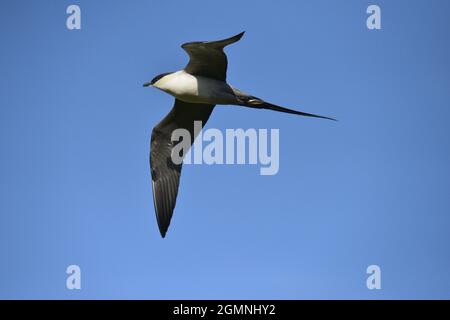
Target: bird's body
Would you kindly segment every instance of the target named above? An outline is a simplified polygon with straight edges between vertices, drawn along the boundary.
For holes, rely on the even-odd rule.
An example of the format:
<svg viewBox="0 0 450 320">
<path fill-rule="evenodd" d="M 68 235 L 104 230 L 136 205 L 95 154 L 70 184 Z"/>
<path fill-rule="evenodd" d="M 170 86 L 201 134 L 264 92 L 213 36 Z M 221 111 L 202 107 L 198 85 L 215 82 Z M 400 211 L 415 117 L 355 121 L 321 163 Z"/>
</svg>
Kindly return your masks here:
<svg viewBox="0 0 450 320">
<path fill-rule="evenodd" d="M 201 76 L 192 75 L 183 70 L 181 70 L 167 75 L 154 83 L 153 86 L 169 94 L 182 101 L 190 103 L 225 105 L 238 103 L 238 101 L 232 87 L 223 81 Z"/>
<path fill-rule="evenodd" d="M 193 42 L 183 44 L 182 48 L 189 54 L 190 58 L 188 65 L 182 70 L 159 75 L 144 85 L 155 87 L 175 97 L 175 102 L 174 106 L 167 116 L 158 124 L 154 128 L 152 132 L 150 151 L 150 165 L 151 169 L 153 197 L 157 220 L 162 237 L 166 235 L 175 207 L 182 165 L 171 160 L 172 150 L 176 144 L 171 138 L 173 131 L 179 129 L 185 129 L 190 133 L 192 145 L 197 133 L 194 129 L 194 122 L 199 121 L 205 125 L 216 105 L 235 105 L 261 109 L 267 109 L 287 113 L 317 118 L 334 119 L 298 111 L 271 104 L 261 99 L 243 92 L 229 85 L 226 81 L 226 74 L 228 61 L 223 49 L 228 45 L 240 40 L 244 33 L 219 41 Z"/>
</svg>

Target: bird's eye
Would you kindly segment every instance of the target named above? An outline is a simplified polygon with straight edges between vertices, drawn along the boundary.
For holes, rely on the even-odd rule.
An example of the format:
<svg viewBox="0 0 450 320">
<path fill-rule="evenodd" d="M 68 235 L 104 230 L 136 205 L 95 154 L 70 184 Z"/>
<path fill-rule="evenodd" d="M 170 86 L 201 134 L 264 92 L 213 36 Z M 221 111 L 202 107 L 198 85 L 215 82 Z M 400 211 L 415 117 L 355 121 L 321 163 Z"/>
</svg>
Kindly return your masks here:
<svg viewBox="0 0 450 320">
<path fill-rule="evenodd" d="M 152 85 L 165 76 L 169 74 L 170 74 L 170 72 L 168 73 L 164 73 L 159 75 L 152 79 L 151 83 Z"/>
<path fill-rule="evenodd" d="M 160 76 L 156 76 L 158 77 L 153 78 L 151 82 L 152 85 L 158 81 L 161 77 Z"/>
</svg>

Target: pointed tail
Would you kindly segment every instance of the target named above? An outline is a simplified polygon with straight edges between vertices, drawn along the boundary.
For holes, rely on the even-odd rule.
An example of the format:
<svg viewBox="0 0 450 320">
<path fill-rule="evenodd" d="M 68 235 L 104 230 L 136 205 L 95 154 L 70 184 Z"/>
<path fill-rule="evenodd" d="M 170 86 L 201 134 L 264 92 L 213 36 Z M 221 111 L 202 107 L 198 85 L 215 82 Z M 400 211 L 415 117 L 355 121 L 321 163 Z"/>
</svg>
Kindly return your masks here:
<svg viewBox="0 0 450 320">
<path fill-rule="evenodd" d="M 336 119 L 329 117 L 298 111 L 268 103 L 257 98 L 255 98 L 247 101 L 242 104 L 244 106 L 254 108 L 262 109 L 266 109 L 280 112 L 298 115 L 302 116 L 319 118 L 337 121 Z"/>
</svg>

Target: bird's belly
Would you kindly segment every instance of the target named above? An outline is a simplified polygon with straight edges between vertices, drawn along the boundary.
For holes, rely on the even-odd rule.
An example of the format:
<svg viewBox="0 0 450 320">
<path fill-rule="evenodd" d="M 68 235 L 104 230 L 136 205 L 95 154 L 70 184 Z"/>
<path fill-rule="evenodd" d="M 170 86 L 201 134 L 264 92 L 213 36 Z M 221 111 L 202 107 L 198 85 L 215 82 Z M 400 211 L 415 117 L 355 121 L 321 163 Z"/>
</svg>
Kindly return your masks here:
<svg viewBox="0 0 450 320">
<path fill-rule="evenodd" d="M 201 77 L 196 77 L 185 73 L 181 78 L 175 79 L 168 88 L 167 92 L 180 100 L 190 103 L 215 104 L 232 104 L 236 102 L 236 98 L 231 88 L 224 82 L 212 79 Z"/>
</svg>

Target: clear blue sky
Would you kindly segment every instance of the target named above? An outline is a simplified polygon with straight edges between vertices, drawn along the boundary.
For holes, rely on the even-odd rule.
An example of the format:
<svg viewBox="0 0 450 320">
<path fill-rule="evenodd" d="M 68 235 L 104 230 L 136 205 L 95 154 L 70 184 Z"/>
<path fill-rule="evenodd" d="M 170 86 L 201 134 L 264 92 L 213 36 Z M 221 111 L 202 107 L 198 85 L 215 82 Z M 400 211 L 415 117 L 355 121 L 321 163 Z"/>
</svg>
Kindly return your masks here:
<svg viewBox="0 0 450 320">
<path fill-rule="evenodd" d="M 295 299 L 316 298 L 450 298 L 450 126 L 449 1 L 221 1 L 1 1 L 0 8 L 1 51 L 0 56 L 0 178 L 0 298 L 148 298 L 152 299 L 243 298 Z M 188 59 L 180 44 L 187 41 L 220 39 L 247 30 L 241 42 L 227 49 L 229 60 L 228 81 L 240 89 L 282 105 L 339 118 L 339 123 L 256 110 L 222 107 L 216 109 L 207 127 L 218 128 L 280 128 L 280 170 L 277 176 L 260 176 L 257 166 L 184 166 L 176 210 L 167 238 L 161 240 L 154 215 L 148 160 L 149 137 L 153 126 L 170 110 L 173 99 L 158 90 L 141 88 L 143 83 L 159 73 L 181 69 Z M 366 7 L 374 2 L 382 7 L 382 31 L 369 31 L 366 27 Z M 67 265 L 78 264 L 82 270 L 82 291 L 68 291 L 65 286 Z M 66 30 L 66 7 L 77 3 L 82 9 L 82 31 Z M 382 269 L 382 291 L 366 289 L 366 268 L 375 263 Z"/>
</svg>

